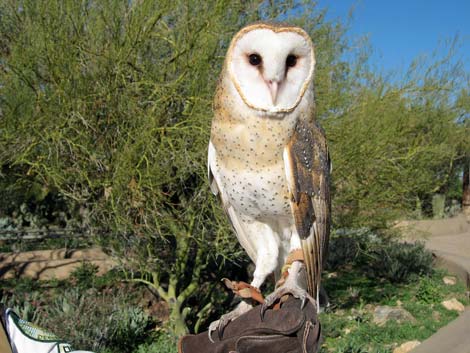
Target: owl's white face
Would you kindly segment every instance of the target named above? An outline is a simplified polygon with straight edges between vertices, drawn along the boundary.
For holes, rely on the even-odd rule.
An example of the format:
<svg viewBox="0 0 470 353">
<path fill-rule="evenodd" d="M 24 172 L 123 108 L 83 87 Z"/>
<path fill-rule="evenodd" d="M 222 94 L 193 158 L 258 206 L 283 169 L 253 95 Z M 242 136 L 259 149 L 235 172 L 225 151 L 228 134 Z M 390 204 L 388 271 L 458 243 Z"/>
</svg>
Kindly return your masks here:
<svg viewBox="0 0 470 353">
<path fill-rule="evenodd" d="M 253 29 L 247 28 L 241 31 L 234 39 L 229 50 L 228 65 L 231 79 L 244 102 L 253 109 L 271 113 L 292 111 L 299 103 L 312 79 L 315 61 L 314 57 L 313 46 L 307 34 L 299 28 L 276 30 L 257 26 Z"/>
</svg>

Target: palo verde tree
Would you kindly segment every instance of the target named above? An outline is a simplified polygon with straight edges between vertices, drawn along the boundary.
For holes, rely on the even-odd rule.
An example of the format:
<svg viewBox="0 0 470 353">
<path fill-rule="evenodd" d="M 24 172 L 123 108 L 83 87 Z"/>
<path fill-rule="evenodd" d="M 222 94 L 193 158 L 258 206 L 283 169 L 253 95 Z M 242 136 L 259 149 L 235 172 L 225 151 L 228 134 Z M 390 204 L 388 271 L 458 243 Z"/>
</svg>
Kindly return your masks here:
<svg viewBox="0 0 470 353">
<path fill-rule="evenodd" d="M 462 122 L 466 115 L 463 102 L 468 98 L 458 93 L 466 84 L 466 74 L 461 63 L 454 59 L 451 48 L 443 55 L 426 64 L 417 60 L 410 67 L 403 81 L 394 82 L 372 72 L 359 72 L 345 110 L 333 113 L 324 121 L 329 136 L 333 162 L 334 192 L 334 207 L 338 224 L 363 226 L 384 227 L 388 221 L 409 215 L 438 193 L 446 193 L 456 181 L 454 176 L 462 172 L 462 162 L 469 149 L 468 139 L 469 133 L 468 126 Z"/>
</svg>

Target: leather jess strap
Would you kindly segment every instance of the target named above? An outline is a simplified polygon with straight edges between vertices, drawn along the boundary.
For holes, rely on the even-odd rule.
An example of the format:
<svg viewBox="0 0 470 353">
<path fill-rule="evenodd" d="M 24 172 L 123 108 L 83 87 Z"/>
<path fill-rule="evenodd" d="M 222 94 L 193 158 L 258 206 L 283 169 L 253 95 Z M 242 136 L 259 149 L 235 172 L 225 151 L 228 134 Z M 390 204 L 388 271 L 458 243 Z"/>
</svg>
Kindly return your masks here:
<svg viewBox="0 0 470 353">
<path fill-rule="evenodd" d="M 259 289 L 245 282 L 241 281 L 237 282 L 238 281 L 232 281 L 226 278 L 221 279 L 227 287 L 232 290 L 234 294 L 242 298 L 247 299 L 252 299 L 259 303 L 264 303 L 264 298 Z"/>
<path fill-rule="evenodd" d="M 295 261 L 304 261 L 303 249 L 296 249 L 294 250 L 293 250 L 289 253 L 287 258 L 285 262 L 285 267 L 286 265 L 290 265 Z"/>
<path fill-rule="evenodd" d="M 288 271 L 294 261 L 304 261 L 304 258 L 302 249 L 296 249 L 291 251 L 288 255 L 286 260 L 281 270 L 281 277 L 277 284 L 275 285 L 278 287 L 284 283 L 288 275 Z"/>
</svg>

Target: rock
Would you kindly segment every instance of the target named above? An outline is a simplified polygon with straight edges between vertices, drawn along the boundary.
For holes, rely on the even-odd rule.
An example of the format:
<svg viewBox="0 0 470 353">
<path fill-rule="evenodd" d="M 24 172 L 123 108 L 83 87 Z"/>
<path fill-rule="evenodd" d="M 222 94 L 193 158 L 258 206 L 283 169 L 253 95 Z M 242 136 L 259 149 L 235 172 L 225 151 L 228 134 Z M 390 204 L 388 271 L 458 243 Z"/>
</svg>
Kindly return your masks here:
<svg viewBox="0 0 470 353">
<path fill-rule="evenodd" d="M 409 341 L 404 343 L 398 347 L 393 350 L 393 353 L 407 353 L 409 352 L 418 346 L 422 342 L 414 340 L 416 341 Z"/>
<path fill-rule="evenodd" d="M 408 322 L 416 323 L 416 319 L 406 310 L 402 308 L 396 307 L 382 306 L 378 306 L 374 311 L 373 318 L 373 322 L 378 325 L 381 326 L 385 325 L 389 320 L 394 320 L 399 323 Z"/>
<path fill-rule="evenodd" d="M 443 278 L 443 282 L 447 285 L 454 285 L 458 282 L 457 281 L 456 277 L 450 276 L 446 276 Z"/>
<path fill-rule="evenodd" d="M 464 305 L 455 298 L 452 298 L 452 299 L 444 301 L 441 304 L 448 310 L 454 310 L 459 312 L 463 312 L 465 309 Z"/>
<path fill-rule="evenodd" d="M 364 311 L 360 309 L 357 309 L 353 308 L 350 310 L 350 314 L 355 317 L 359 317 L 363 315 L 364 315 Z"/>
<path fill-rule="evenodd" d="M 344 316 L 345 314 L 345 310 L 341 309 L 338 309 L 334 311 L 335 315 L 340 316 Z"/>
</svg>

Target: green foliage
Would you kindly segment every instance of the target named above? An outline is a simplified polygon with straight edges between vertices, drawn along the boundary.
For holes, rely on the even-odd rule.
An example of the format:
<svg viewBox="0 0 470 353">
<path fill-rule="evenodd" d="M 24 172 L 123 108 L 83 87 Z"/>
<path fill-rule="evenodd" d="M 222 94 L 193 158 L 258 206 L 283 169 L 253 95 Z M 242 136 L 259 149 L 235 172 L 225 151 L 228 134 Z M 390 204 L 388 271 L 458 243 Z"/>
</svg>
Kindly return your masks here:
<svg viewBox="0 0 470 353">
<path fill-rule="evenodd" d="M 113 287 L 89 288 L 82 286 L 75 287 L 73 278 L 71 282 L 52 282 L 42 285 L 30 286 L 28 281 L 23 279 L 18 281 L 22 286 L 15 286 L 12 293 L 0 293 L 2 302 L 13 309 L 22 319 L 29 321 L 54 333 L 77 348 L 99 352 L 103 350 L 108 350 L 114 352 L 132 352 L 139 346 L 151 338 L 150 329 L 154 324 L 151 318 L 136 304 L 135 291 L 129 291 L 130 288 L 121 288 L 117 283 L 113 283 Z"/>
<path fill-rule="evenodd" d="M 420 302 L 430 304 L 439 303 L 442 299 L 442 294 L 439 287 L 435 286 L 435 281 L 432 281 L 429 277 L 424 277 L 419 280 L 419 285 L 416 292 L 416 299 Z"/>
<path fill-rule="evenodd" d="M 129 307 L 120 303 L 120 297 L 110 301 L 106 294 L 101 295 L 92 290 L 83 294 L 75 290 L 65 292 L 63 296 L 50 305 L 47 310 L 48 315 L 52 317 L 52 321 L 43 323 L 61 337 L 66 337 L 74 347 L 79 347 L 83 349 L 98 350 L 102 347 L 107 347 L 122 352 L 131 352 L 139 343 L 145 341 L 149 320 L 148 316 L 139 307 Z"/>
<path fill-rule="evenodd" d="M 437 304 L 441 299 L 454 297 L 466 305 L 470 303 L 466 297 L 465 284 L 459 282 L 456 286 L 445 285 L 441 278 L 447 274 L 438 270 L 429 276 L 411 276 L 409 281 L 399 283 L 380 278 L 376 272 L 370 272 L 367 277 L 364 270 L 372 266 L 367 261 L 376 245 L 390 241 L 367 229 L 336 231 L 332 243 L 343 238 L 359 239 L 356 243 L 344 242 L 356 250 L 350 253 L 342 250 L 335 256 L 335 277 L 325 273 L 324 284 L 331 301 L 331 308 L 320 316 L 325 340 L 322 352 L 391 352 L 395 344 L 414 339 L 423 340 L 455 318 L 457 313 L 449 311 Z M 21 317 L 48 329 L 74 344 L 76 348 L 93 350 L 99 353 L 119 353 L 124 352 L 147 353 L 176 353 L 176 338 L 161 328 L 154 330 L 153 323 L 137 304 L 142 297 L 141 286 L 123 286 L 117 274 L 111 274 L 106 277 L 96 277 L 94 267 L 86 263 L 75 271 L 73 277 L 67 282 L 60 281 L 42 282 L 25 279 L 3 280 L 0 286 L 0 300 L 18 312 Z M 372 322 L 372 312 L 375 305 L 397 305 L 398 300 L 417 319 L 417 323 L 398 325 L 391 322 L 380 328 Z M 339 255 L 345 253 L 345 257 L 342 261 Z M 398 248 L 407 253 L 408 249 Z"/>
<path fill-rule="evenodd" d="M 350 352 L 392 352 L 395 347 L 407 341 L 414 340 L 423 341 L 458 316 L 456 312 L 445 309 L 442 305 L 438 304 L 438 300 L 455 297 L 463 303 L 467 303 L 465 283 L 459 283 L 454 286 L 445 285 L 442 279 L 447 273 L 438 271 L 431 276 L 422 276 L 418 280 L 407 283 L 389 283 L 381 281 L 377 278 L 365 278 L 361 270 L 344 268 L 335 272 L 337 276 L 324 278 L 325 286 L 332 303 L 332 309 L 320 314 L 320 319 L 325 340 L 321 350 L 322 353 L 331 352 L 339 353 Z M 401 306 L 412 314 L 416 321 L 401 324 L 391 321 L 382 326 L 376 325 L 373 321 L 373 313 L 376 305 Z M 349 286 L 355 286 L 358 298 L 354 302 L 345 300 Z M 426 302 L 419 298 L 418 293 L 424 294 L 430 300 Z M 433 297 L 434 293 L 441 293 Z"/>
<path fill-rule="evenodd" d="M 421 244 L 399 243 L 389 236 L 372 231 L 366 228 L 359 229 L 342 229 L 333 232 L 330 246 L 329 273 L 324 274 L 323 283 L 330 299 L 331 310 L 321 314 L 320 318 L 325 339 L 321 352 L 392 352 L 397 345 L 410 340 L 424 340 L 456 317 L 456 313 L 445 309 L 440 303 L 443 299 L 455 297 L 463 303 L 467 303 L 465 286 L 462 282 L 454 286 L 444 285 L 443 278 L 447 273 L 431 269 L 432 257 Z M 407 310 L 416 318 L 417 322 L 399 324 L 392 322 L 380 327 L 373 323 L 373 313 L 376 305 L 401 306 Z"/>
<path fill-rule="evenodd" d="M 370 264 L 370 268 L 376 277 L 380 277 L 385 278 L 392 282 L 405 282 L 410 280 L 419 275 L 426 275 L 432 273 L 433 258 L 431 253 L 425 249 L 424 244 L 420 243 L 401 243 L 397 241 L 391 241 L 391 242 L 383 244 L 372 250 L 370 254 L 371 258 Z"/>
<path fill-rule="evenodd" d="M 36 305 L 41 298 L 39 292 L 36 291 L 32 292 L 28 292 L 31 294 L 25 297 L 28 299 L 25 301 L 13 296 L 12 297 L 2 298 L 2 302 L 4 302 L 6 306 L 11 308 L 23 319 L 29 322 L 38 322 L 41 318 L 41 313 L 37 310 Z M 24 291 L 24 288 L 19 289 Z"/>
<path fill-rule="evenodd" d="M 161 333 L 153 343 L 139 346 L 135 353 L 177 353 L 177 344 L 174 338 L 167 334 Z"/>
<path fill-rule="evenodd" d="M 426 64 L 417 62 L 411 66 L 404 81 L 396 83 L 364 69 L 360 60 L 351 66 L 357 65 L 355 85 L 349 93 L 351 97 L 341 110 L 332 113 L 324 121 L 329 140 L 333 163 L 334 195 L 334 213 L 338 224 L 362 226 L 383 227 L 389 221 L 408 214 L 415 209 L 417 199 L 425 209 L 434 194 L 449 191 L 458 180 L 454 177 L 462 171 L 461 161 L 469 152 L 468 136 L 470 132 L 469 126 L 462 123 L 468 116 L 468 107 L 457 103 L 455 97 L 459 96 L 459 90 L 469 84 L 468 75 L 461 64 L 452 59 L 452 45 L 443 59 L 436 55 L 433 63 Z"/>
<path fill-rule="evenodd" d="M 99 267 L 89 262 L 85 261 L 70 274 L 70 280 L 74 283 L 77 288 L 86 289 L 94 287 L 96 277 Z"/>
<path fill-rule="evenodd" d="M 361 269 L 369 277 L 388 280 L 392 283 L 399 283 L 411 281 L 418 276 L 432 274 L 433 257 L 431 253 L 425 249 L 424 245 L 418 242 L 412 243 L 400 242 L 390 235 L 377 233 L 365 228 L 360 229 L 341 229 L 333 232 L 330 242 L 327 264 L 327 268 L 334 269 L 349 264 Z"/>
<path fill-rule="evenodd" d="M 341 341 L 334 350 L 334 353 L 383 353 L 390 351 L 386 348 L 373 347 L 364 343 L 361 339 L 354 338 L 348 341 Z"/>
</svg>

